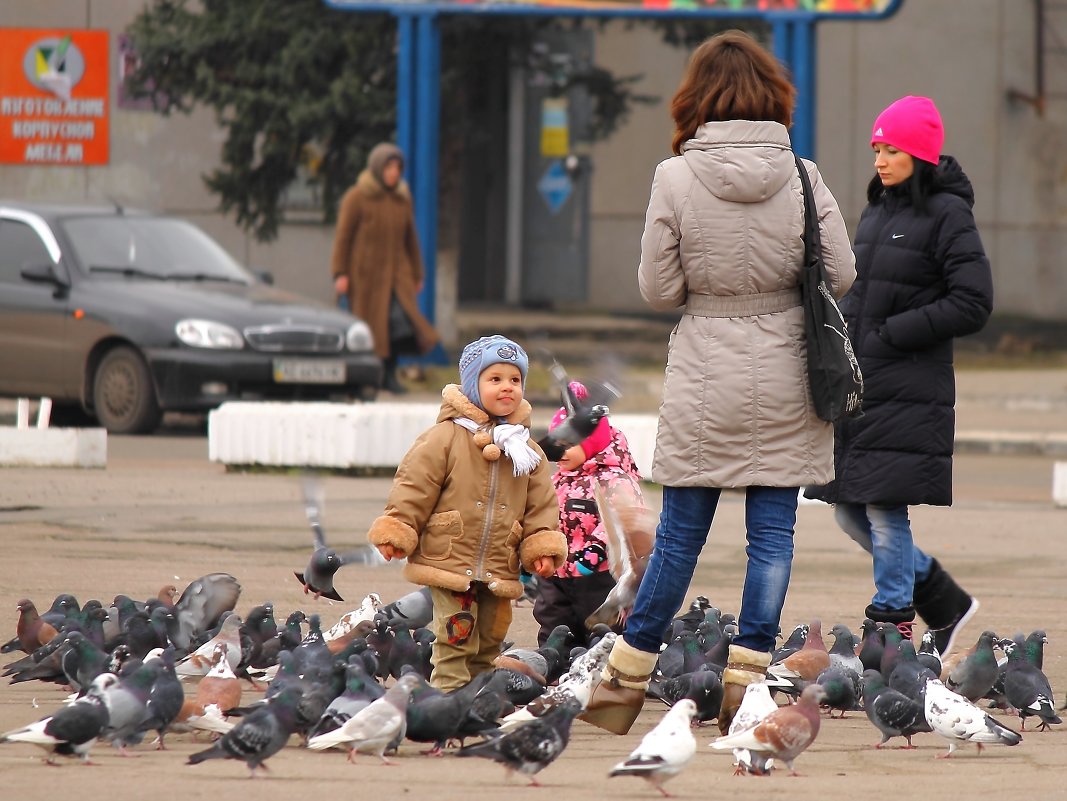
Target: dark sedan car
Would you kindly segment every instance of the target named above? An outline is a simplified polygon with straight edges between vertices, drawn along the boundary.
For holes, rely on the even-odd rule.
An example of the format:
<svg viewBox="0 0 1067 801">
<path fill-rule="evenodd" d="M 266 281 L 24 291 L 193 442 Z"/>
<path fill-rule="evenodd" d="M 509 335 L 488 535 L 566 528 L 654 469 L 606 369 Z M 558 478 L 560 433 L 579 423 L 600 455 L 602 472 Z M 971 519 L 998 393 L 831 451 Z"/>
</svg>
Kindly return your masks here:
<svg viewBox="0 0 1067 801">
<path fill-rule="evenodd" d="M 383 370 L 366 323 L 345 312 L 271 287 L 237 264 L 217 243 L 193 225 L 180 219 L 112 208 L 42 206 L 0 201 L 0 397 L 50 396 L 58 413 L 78 411 L 95 417 L 109 431 L 119 433 L 151 432 L 165 411 L 206 411 L 232 398 L 294 399 L 373 398 Z"/>
</svg>

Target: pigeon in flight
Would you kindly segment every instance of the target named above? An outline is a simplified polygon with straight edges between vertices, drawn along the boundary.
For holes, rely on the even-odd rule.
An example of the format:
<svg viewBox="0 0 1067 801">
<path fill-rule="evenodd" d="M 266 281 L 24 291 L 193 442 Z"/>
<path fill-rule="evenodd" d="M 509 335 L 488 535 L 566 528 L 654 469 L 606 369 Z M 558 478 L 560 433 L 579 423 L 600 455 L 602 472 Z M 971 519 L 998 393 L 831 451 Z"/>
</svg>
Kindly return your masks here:
<svg viewBox="0 0 1067 801">
<path fill-rule="evenodd" d="M 585 397 L 579 397 L 581 393 L 569 379 L 566 372 L 556 359 L 552 358 L 548 371 L 559 385 L 566 414 L 565 419 L 542 438 L 538 443 L 550 461 L 558 461 L 569 448 L 580 444 L 594 432 L 601 420 L 609 414 L 609 405 L 620 397 L 620 393 L 613 385 L 593 382 L 585 386 Z"/>
<path fill-rule="evenodd" d="M 697 711 L 696 703 L 684 698 L 673 706 L 653 729 L 647 733 L 627 759 L 615 765 L 609 773 L 609 777 L 624 775 L 640 776 L 650 782 L 665 797 L 671 796 L 662 786 L 664 782 L 680 772 L 693 756 L 696 750 L 696 742 L 691 730 L 691 723 Z"/>
<path fill-rule="evenodd" d="M 308 476 L 303 479 L 303 489 L 305 512 L 313 534 L 313 552 L 303 572 L 294 571 L 294 575 L 302 584 L 305 594 L 313 593 L 316 598 L 323 597 L 336 601 L 344 601 L 333 585 L 334 575 L 346 563 L 385 563 L 377 550 L 369 546 L 346 553 L 339 553 L 326 545 L 325 536 L 321 521 L 324 504 L 324 490 L 321 480 Z"/>
</svg>

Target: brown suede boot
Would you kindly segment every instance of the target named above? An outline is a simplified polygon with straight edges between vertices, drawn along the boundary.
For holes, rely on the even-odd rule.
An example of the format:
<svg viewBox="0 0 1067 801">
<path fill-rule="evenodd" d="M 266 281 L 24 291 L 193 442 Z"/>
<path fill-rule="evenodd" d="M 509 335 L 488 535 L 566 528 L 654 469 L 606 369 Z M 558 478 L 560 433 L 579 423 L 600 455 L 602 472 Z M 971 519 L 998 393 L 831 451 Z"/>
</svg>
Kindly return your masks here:
<svg viewBox="0 0 1067 801">
<path fill-rule="evenodd" d="M 593 691 L 586 709 L 578 718 L 583 721 L 616 734 L 627 734 L 641 710 L 651 674 L 658 660 L 658 653 L 648 653 L 631 647 L 620 636 L 614 643 L 597 685 Z"/>
<path fill-rule="evenodd" d="M 737 645 L 730 644 L 728 662 L 724 671 L 722 680 L 724 691 L 717 722 L 721 734 L 727 734 L 731 723 L 744 697 L 745 689 L 749 684 L 765 680 L 767 669 L 771 660 L 771 652 L 759 652 Z"/>
</svg>

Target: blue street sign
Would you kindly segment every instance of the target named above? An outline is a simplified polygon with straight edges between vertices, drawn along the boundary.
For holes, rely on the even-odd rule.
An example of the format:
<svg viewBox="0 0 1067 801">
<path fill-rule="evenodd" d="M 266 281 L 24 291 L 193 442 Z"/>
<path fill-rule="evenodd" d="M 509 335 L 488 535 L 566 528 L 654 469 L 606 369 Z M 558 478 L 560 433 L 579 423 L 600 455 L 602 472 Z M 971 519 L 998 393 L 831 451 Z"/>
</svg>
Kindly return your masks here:
<svg viewBox="0 0 1067 801">
<path fill-rule="evenodd" d="M 573 189 L 573 184 L 561 160 L 553 160 L 537 184 L 538 190 L 552 214 L 557 214 L 570 196 Z"/>
</svg>

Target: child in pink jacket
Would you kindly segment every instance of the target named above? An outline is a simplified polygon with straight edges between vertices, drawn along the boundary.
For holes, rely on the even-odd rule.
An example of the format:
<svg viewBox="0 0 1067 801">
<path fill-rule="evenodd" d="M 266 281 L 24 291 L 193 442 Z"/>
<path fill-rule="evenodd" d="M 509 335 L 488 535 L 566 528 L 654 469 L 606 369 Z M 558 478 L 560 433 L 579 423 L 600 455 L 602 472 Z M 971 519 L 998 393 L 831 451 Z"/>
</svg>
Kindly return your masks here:
<svg viewBox="0 0 1067 801">
<path fill-rule="evenodd" d="M 558 469 L 552 478 L 560 505 L 560 528 L 568 542 L 568 559 L 552 577 L 539 581 L 533 614 L 540 627 L 537 641 L 543 646 L 554 627 L 566 624 L 575 636 L 575 645 L 585 645 L 589 635 L 583 621 L 604 602 L 615 583 L 608 569 L 605 531 L 594 496 L 594 484 L 599 481 L 607 497 L 621 490 L 624 497 L 641 500 L 640 477 L 625 436 L 604 417 L 590 436 L 581 443 L 568 449 L 558 461 Z M 579 400 L 585 400 L 588 395 L 585 385 L 573 381 L 569 386 Z M 550 431 L 566 420 L 566 409 L 561 407 L 550 422 Z"/>
</svg>

